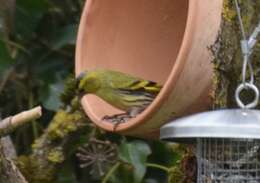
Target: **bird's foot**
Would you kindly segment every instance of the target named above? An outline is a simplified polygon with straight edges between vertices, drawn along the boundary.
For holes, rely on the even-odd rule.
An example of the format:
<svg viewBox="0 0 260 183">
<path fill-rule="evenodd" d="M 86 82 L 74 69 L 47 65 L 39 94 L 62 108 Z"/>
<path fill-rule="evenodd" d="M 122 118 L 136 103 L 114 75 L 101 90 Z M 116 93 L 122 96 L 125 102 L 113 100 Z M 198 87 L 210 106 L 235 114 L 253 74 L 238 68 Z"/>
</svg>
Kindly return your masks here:
<svg viewBox="0 0 260 183">
<path fill-rule="evenodd" d="M 106 115 L 108 116 L 104 116 L 102 120 L 104 120 L 110 122 L 114 124 L 113 131 L 115 131 L 119 124 L 120 125 L 122 123 L 124 123 L 128 121 L 129 119 L 133 118 L 132 116 L 127 113 L 120 113 L 122 114 L 117 114 L 110 116 Z"/>
<path fill-rule="evenodd" d="M 117 114 L 109 116 L 107 115 L 102 118 L 102 120 L 104 120 L 112 123 L 116 123 L 118 122 L 123 123 L 127 121 L 131 118 L 133 118 L 127 113 L 120 113 L 122 114 Z"/>
</svg>

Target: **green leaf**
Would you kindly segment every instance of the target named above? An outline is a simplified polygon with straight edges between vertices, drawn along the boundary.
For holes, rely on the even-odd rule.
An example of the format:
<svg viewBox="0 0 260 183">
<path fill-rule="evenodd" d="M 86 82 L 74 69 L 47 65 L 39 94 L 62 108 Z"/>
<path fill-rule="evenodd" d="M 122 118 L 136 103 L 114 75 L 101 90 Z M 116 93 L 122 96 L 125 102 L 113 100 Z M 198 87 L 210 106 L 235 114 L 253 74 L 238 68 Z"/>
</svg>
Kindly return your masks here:
<svg viewBox="0 0 260 183">
<path fill-rule="evenodd" d="M 13 60 L 10 55 L 7 49 L 6 44 L 2 41 L 0 41 L 0 74 L 2 73 L 13 64 Z"/>
<path fill-rule="evenodd" d="M 153 179 L 148 179 L 144 180 L 144 183 L 159 183 L 157 180 Z"/>
<path fill-rule="evenodd" d="M 18 0 L 17 3 L 17 5 L 21 8 L 22 8 L 28 12 L 34 14 L 41 14 L 45 11 L 48 6 L 48 1 L 46 0 L 36 0 L 38 1 L 32 0 Z"/>
<path fill-rule="evenodd" d="M 149 157 L 149 162 L 154 162 L 152 163 L 160 164 L 166 166 L 171 166 L 176 165 L 177 161 L 179 160 L 181 155 L 180 153 L 173 150 L 173 148 L 175 145 L 170 144 L 172 143 L 164 143 L 157 141 L 153 141 L 155 142 L 150 143 L 151 148 L 153 149 L 153 153 L 152 156 Z M 161 158 L 158 158 L 159 157 Z"/>
<path fill-rule="evenodd" d="M 69 160 L 66 161 L 60 169 L 60 171 L 58 173 L 57 182 L 60 183 L 78 183 L 76 176 L 74 172 L 73 166 L 71 166 L 71 161 L 73 161 L 69 159 Z"/>
<path fill-rule="evenodd" d="M 49 94 L 47 98 L 43 103 L 44 107 L 50 110 L 56 111 L 61 105 L 61 100 L 60 102 L 59 97 L 63 90 L 64 86 L 65 85 L 61 82 L 56 82 L 58 83 L 51 84 L 49 87 Z"/>
<path fill-rule="evenodd" d="M 148 155 L 152 154 L 151 153 L 151 150 L 149 146 L 145 142 L 139 141 L 135 141 L 128 143 L 124 142 L 120 145 L 119 152 L 119 156 L 121 160 L 130 164 L 134 167 L 134 179 L 134 183 L 140 183 L 143 179 L 144 176 L 146 172 L 146 166 L 145 164 L 147 160 Z"/>
<path fill-rule="evenodd" d="M 69 25 L 64 27 L 57 33 L 56 38 L 57 39 L 54 39 L 53 45 L 53 49 L 55 49 L 56 50 L 61 48 L 67 45 L 75 45 L 77 32 L 77 26 L 75 25 Z"/>
<path fill-rule="evenodd" d="M 29 38 L 30 40 L 34 35 L 35 37 L 35 32 L 34 32 L 39 24 L 44 14 L 48 9 L 47 2 L 46 0 L 19 0 L 18 2 L 17 0 L 16 19 L 16 23 L 15 30 L 19 39 L 26 40 L 27 42 Z"/>
</svg>

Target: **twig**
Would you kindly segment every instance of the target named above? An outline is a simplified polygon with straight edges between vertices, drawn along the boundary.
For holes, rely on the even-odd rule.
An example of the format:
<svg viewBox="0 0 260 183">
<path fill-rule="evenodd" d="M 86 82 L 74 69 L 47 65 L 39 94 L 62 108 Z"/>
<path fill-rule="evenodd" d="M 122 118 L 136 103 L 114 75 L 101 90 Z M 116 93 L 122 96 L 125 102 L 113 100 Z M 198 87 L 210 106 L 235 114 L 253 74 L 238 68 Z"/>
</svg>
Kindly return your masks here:
<svg viewBox="0 0 260 183">
<path fill-rule="evenodd" d="M 14 67 L 11 67 L 4 76 L 1 83 L 0 84 L 0 94 L 1 94 L 6 84 L 10 77 L 13 73 L 15 71 Z"/>
<path fill-rule="evenodd" d="M 25 155 L 18 158 L 17 164 L 23 174 L 27 180 L 34 180 L 33 183 L 42 183 L 57 182 L 56 179 L 59 172 L 61 164 L 68 158 L 71 152 L 68 152 L 68 149 L 76 149 L 75 147 L 77 143 L 82 135 L 86 136 L 86 131 L 91 130 L 88 125 L 88 120 L 85 115 L 80 111 L 75 111 L 69 113 L 65 111 L 60 109 L 55 115 L 49 125 L 41 136 L 34 141 L 34 145 L 32 147 L 32 151 L 30 155 Z"/>
<path fill-rule="evenodd" d="M 167 173 L 171 172 L 170 171 L 170 169 L 168 167 L 157 164 L 151 163 L 146 163 L 147 168 L 148 167 L 160 169 L 166 172 Z"/>
<path fill-rule="evenodd" d="M 10 46 L 19 50 L 26 54 L 28 56 L 30 56 L 30 51 L 27 49 L 22 45 L 18 43 L 8 39 L 7 40 L 5 39 L 1 39 L 0 37 L 0 41 L 4 42 L 4 43 L 9 45 Z"/>
<path fill-rule="evenodd" d="M 4 137 L 3 136 L 0 140 L 0 160 L 1 158 L 0 165 L 0 183 L 28 183 L 15 164 L 13 160 L 14 159 L 16 158 L 16 152 L 14 146 L 10 137 L 8 136 Z"/>
<path fill-rule="evenodd" d="M 109 179 L 110 177 L 111 179 L 112 174 L 116 171 L 114 170 L 118 170 L 117 169 L 120 165 L 122 163 L 118 162 L 109 170 L 109 171 L 105 176 L 103 180 L 102 179 L 102 183 L 107 183 Z"/>
<path fill-rule="evenodd" d="M 42 116 L 42 110 L 40 106 L 37 107 L 27 111 L 22 112 L 14 116 L 11 116 L 6 118 L 0 122 L 0 136 L 4 136 L 12 132 L 18 127 L 23 125 L 30 121 L 37 119 Z"/>
</svg>

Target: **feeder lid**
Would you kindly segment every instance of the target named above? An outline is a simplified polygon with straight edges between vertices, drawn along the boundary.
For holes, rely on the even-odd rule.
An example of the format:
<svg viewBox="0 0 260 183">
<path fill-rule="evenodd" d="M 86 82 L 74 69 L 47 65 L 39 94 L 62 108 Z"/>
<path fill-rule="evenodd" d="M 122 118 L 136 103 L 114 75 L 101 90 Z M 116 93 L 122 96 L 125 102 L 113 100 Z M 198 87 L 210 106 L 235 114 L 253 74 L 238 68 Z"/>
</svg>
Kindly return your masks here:
<svg viewBox="0 0 260 183">
<path fill-rule="evenodd" d="M 176 120 L 163 126 L 160 130 L 160 139 L 173 142 L 190 143 L 195 143 L 197 138 L 225 138 L 256 139 L 260 139 L 260 110 L 238 109 L 226 109 L 224 110 L 216 110 L 218 111 L 205 112 L 182 118 Z"/>
</svg>

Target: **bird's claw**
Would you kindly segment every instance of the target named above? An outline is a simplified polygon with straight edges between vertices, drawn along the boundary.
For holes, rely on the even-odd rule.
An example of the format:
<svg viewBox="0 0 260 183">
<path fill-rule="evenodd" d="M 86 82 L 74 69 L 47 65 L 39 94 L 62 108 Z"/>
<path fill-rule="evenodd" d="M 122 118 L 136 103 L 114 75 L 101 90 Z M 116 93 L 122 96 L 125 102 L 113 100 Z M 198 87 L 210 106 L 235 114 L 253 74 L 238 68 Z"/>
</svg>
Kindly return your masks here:
<svg viewBox="0 0 260 183">
<path fill-rule="evenodd" d="M 114 126 L 113 130 L 115 131 L 116 127 L 122 123 L 124 123 L 128 121 L 128 120 L 132 118 L 128 113 L 124 113 L 122 114 L 118 114 L 110 116 L 107 115 L 102 118 L 102 120 L 104 120 L 108 122 L 110 122 L 114 124 Z"/>
<path fill-rule="evenodd" d="M 118 114 L 110 116 L 107 115 L 102 118 L 102 120 L 108 121 L 109 122 L 116 123 L 118 122 L 123 123 L 129 120 L 131 117 L 129 114 L 125 113 L 121 114 Z"/>
</svg>

